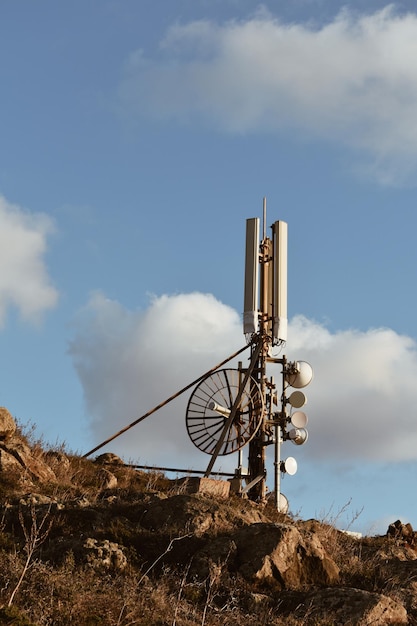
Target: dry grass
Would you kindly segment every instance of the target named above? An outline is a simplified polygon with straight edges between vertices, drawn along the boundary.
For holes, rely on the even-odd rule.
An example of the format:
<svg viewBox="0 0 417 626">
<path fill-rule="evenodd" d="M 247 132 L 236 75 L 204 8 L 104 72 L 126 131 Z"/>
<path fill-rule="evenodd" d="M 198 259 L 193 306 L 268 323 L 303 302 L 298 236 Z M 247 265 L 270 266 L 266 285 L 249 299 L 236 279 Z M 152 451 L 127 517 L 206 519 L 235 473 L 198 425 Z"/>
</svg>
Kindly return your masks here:
<svg viewBox="0 0 417 626">
<path fill-rule="evenodd" d="M 335 624 L 331 615 L 297 617 L 297 609 L 303 604 L 304 591 L 278 593 L 246 582 L 229 562 L 227 554 L 218 562 L 210 564 L 205 578 L 191 576 L 194 554 L 208 541 L 233 533 L 233 528 L 256 521 L 261 517 L 270 522 L 295 524 L 303 532 L 314 532 L 341 570 L 340 585 L 384 593 L 407 604 L 411 615 L 417 612 L 410 589 L 417 585 L 417 567 L 411 561 L 398 565 L 401 548 L 379 537 L 358 540 L 337 530 L 331 520 L 305 522 L 289 518 L 277 512 L 273 506 L 260 507 L 236 497 L 216 504 L 213 513 L 209 503 L 196 503 L 196 515 L 209 511 L 213 524 L 202 534 L 197 531 L 193 507 L 186 511 L 181 503 L 189 500 L 176 485 L 159 472 L 148 473 L 117 465 L 105 466 L 117 479 L 117 488 L 106 488 L 103 479 L 103 466 L 76 455 L 66 453 L 61 445 L 45 451 L 43 442 L 33 442 L 30 433 L 26 440 L 55 473 L 56 481 L 47 485 L 37 485 L 31 491 L 39 500 L 28 499 L 17 473 L 0 471 L 0 623 L 18 626 L 199 626 L 263 626 L 327 626 Z M 83 543 L 87 537 L 114 542 L 123 548 L 128 564 L 124 571 L 110 568 L 97 571 L 86 561 Z M 157 531 L 143 525 L 145 515 L 153 503 L 164 503 L 168 497 L 179 502 L 178 514 Z M 34 533 L 44 519 L 38 535 Z M 381 561 L 381 549 L 387 554 Z"/>
</svg>

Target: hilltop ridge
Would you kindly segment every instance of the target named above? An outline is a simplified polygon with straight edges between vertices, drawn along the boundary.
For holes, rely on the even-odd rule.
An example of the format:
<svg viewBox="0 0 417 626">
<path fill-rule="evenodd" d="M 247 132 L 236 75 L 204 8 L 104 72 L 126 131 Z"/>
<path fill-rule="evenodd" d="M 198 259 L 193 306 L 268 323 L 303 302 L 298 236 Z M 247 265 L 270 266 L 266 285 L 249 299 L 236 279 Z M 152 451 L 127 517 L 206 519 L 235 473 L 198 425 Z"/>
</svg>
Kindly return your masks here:
<svg viewBox="0 0 417 626">
<path fill-rule="evenodd" d="M 32 441 L 18 426 L 4 407 L 0 414 L 0 624 L 31 625 L 124 626 L 260 625 L 319 625 L 376 626 L 390 624 L 417 624 L 417 533 L 399 521 L 392 525 L 385 536 L 358 538 L 336 529 L 333 525 L 315 520 L 300 520 L 278 512 L 271 504 L 256 504 L 237 495 L 226 497 L 196 491 L 193 479 L 170 480 L 160 472 L 141 472 L 126 466 L 116 455 L 104 454 L 91 460 Z"/>
</svg>

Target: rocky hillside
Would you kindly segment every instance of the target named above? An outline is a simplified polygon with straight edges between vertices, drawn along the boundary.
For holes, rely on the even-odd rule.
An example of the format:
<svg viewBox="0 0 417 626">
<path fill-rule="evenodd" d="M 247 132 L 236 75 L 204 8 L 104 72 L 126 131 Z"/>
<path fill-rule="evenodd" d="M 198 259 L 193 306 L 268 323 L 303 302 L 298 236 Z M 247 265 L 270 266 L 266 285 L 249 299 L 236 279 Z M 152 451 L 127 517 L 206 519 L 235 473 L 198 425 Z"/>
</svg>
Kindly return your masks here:
<svg viewBox="0 0 417 626">
<path fill-rule="evenodd" d="M 417 624 L 417 533 L 399 521 L 391 526 L 386 536 L 359 539 L 315 520 L 301 521 L 278 513 L 271 505 L 255 504 L 234 494 L 227 497 L 220 484 L 191 478 L 172 482 L 158 472 L 144 473 L 124 466 L 119 458 L 107 453 L 92 460 L 46 448 L 22 434 L 7 410 L 0 408 L 0 624 L 29 625 L 123 626 L 306 625 L 380 626 L 390 624 Z"/>
</svg>

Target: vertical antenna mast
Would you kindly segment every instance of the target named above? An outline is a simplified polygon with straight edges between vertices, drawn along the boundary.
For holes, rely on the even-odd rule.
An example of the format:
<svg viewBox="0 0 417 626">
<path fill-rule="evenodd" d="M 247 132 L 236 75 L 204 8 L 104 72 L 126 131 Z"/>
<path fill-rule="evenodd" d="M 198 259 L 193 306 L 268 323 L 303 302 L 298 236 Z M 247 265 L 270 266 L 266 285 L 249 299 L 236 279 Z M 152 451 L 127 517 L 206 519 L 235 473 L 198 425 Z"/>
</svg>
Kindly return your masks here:
<svg viewBox="0 0 417 626">
<path fill-rule="evenodd" d="M 259 385 L 263 399 L 259 430 L 249 442 L 248 467 L 251 481 L 247 488 L 251 499 L 256 500 L 264 500 L 266 493 L 266 446 L 274 442 L 274 436 L 280 440 L 282 431 L 273 427 L 275 420 L 270 418 L 273 413 L 272 402 L 272 391 L 275 385 L 268 381 L 266 375 L 266 364 L 269 359 L 272 345 L 285 344 L 287 336 L 287 223 L 282 221 L 276 221 L 272 226 L 272 238 L 266 236 L 266 197 L 263 197 L 263 208 L 262 239 L 257 241 L 259 255 L 254 254 L 256 230 L 250 224 L 256 220 L 247 220 L 247 261 L 245 277 L 245 284 L 250 286 L 251 301 L 245 298 L 245 307 L 258 301 L 258 296 L 254 296 L 255 284 L 252 277 L 258 273 L 253 264 L 259 265 L 259 310 L 256 329 L 252 336 L 252 355 L 258 354 L 253 372 L 253 377 Z M 274 460 L 277 468 L 280 464 L 279 456 Z M 251 252 L 248 265 L 248 240 Z M 253 324 L 256 316 L 252 315 L 251 319 Z M 279 455 L 279 441 L 276 448 Z M 248 316 L 245 312 L 245 321 Z"/>
<path fill-rule="evenodd" d="M 248 456 L 249 474 L 251 478 L 249 497 L 254 500 L 264 500 L 266 493 L 266 473 L 265 469 L 266 451 L 265 446 L 272 442 L 267 429 L 267 414 L 265 401 L 267 394 L 266 367 L 266 360 L 272 341 L 272 308 L 273 296 L 271 292 L 273 285 L 272 277 L 273 269 L 273 249 L 272 240 L 266 236 L 266 197 L 263 201 L 263 218 L 262 239 L 259 246 L 259 254 L 258 261 L 260 268 L 260 305 L 258 329 L 252 349 L 252 354 L 258 349 L 258 355 L 253 375 L 260 388 L 264 401 L 262 407 L 262 414 L 260 418 L 260 427 L 249 443 L 249 452 Z"/>
</svg>

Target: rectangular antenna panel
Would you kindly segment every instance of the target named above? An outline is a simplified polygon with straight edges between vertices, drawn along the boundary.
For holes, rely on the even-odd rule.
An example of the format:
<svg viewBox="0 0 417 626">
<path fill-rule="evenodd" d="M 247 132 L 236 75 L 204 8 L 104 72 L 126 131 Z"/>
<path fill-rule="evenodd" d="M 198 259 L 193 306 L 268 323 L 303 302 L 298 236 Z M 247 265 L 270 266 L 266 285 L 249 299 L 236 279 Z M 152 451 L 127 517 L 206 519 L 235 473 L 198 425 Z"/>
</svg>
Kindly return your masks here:
<svg viewBox="0 0 417 626">
<path fill-rule="evenodd" d="M 273 336 L 275 340 L 282 341 L 287 341 L 287 328 L 288 324 L 287 315 L 287 223 L 282 221 L 277 221 L 272 225 L 273 235 L 274 275 L 274 290 L 273 307 L 274 311 L 273 330 Z"/>
<path fill-rule="evenodd" d="M 250 335 L 258 331 L 258 323 L 259 279 L 259 218 L 250 218 L 246 220 L 246 245 L 245 268 L 244 302 L 243 325 L 243 330 L 245 335 Z"/>
</svg>

